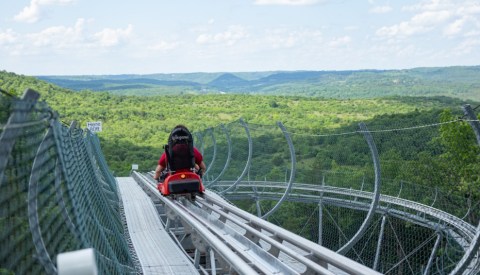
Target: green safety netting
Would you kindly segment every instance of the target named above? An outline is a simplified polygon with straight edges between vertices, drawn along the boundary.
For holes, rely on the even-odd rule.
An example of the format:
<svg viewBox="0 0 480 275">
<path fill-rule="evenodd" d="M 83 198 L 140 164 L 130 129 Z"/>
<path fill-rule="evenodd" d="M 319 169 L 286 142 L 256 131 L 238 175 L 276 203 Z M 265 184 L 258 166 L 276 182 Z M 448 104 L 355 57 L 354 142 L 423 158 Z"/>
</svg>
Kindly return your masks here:
<svg viewBox="0 0 480 275">
<path fill-rule="evenodd" d="M 59 120 L 57 115 L 46 103 L 38 101 L 38 93 L 27 89 L 22 99 L 0 95 L 0 132 L 0 274 L 57 274 L 57 254 L 87 248 L 94 248 L 99 274 L 123 274 L 136 273 L 136 265 L 125 232 L 120 209 L 122 205 L 117 190 L 115 179 L 108 170 L 96 135 L 78 128 L 75 124 L 65 125 Z"/>
</svg>

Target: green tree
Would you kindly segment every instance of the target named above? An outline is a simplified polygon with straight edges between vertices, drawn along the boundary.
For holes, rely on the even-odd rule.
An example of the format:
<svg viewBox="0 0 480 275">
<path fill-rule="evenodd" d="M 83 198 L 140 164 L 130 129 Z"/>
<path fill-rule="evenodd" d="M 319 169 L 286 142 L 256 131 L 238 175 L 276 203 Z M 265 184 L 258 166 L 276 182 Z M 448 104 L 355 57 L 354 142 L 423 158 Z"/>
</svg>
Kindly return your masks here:
<svg viewBox="0 0 480 275">
<path fill-rule="evenodd" d="M 450 187 L 460 192 L 466 196 L 480 199 L 480 146 L 477 142 L 473 131 L 470 125 L 466 122 L 448 123 L 442 125 L 440 129 L 440 134 L 439 143 L 447 150 L 441 155 L 441 159 L 446 163 L 448 163 L 446 175 L 451 183 L 456 184 Z M 456 119 L 450 110 L 445 110 L 441 115 L 441 122 L 448 122 Z"/>
</svg>

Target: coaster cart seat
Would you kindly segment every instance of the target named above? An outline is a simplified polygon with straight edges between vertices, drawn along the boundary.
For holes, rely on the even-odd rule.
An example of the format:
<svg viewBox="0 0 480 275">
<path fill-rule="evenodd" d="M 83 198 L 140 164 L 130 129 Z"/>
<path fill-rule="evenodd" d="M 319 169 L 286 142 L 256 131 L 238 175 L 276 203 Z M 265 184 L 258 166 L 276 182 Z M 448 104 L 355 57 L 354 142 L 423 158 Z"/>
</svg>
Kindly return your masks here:
<svg viewBox="0 0 480 275">
<path fill-rule="evenodd" d="M 168 144 L 164 146 L 165 150 L 167 167 L 162 179 L 164 176 L 164 181 L 158 183 L 157 188 L 163 196 L 170 196 L 180 194 L 189 195 L 194 198 L 196 194 L 203 194 L 205 189 L 200 175 L 195 172 L 195 161 L 193 145 L 193 139 L 190 133 L 181 128 L 174 130 L 170 135 Z"/>
</svg>

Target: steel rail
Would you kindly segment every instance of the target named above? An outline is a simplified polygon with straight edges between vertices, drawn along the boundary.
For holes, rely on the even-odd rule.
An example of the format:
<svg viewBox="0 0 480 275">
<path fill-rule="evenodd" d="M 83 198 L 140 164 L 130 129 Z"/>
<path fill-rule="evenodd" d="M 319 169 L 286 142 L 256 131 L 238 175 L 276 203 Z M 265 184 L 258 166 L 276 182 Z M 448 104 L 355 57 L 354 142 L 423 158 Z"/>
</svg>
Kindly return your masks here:
<svg viewBox="0 0 480 275">
<path fill-rule="evenodd" d="M 176 205 L 177 211 L 181 211 L 184 219 L 194 220 L 210 231 L 210 235 L 214 235 L 228 246 L 239 254 L 241 258 L 246 259 L 264 274 L 278 273 L 287 274 L 297 274 L 301 272 L 294 270 L 278 257 L 281 252 L 307 268 L 306 272 L 313 272 L 319 274 L 334 274 L 326 268 L 325 264 L 330 264 L 350 274 L 377 274 L 376 272 L 354 261 L 287 231 L 278 234 L 276 229 L 281 229 L 258 217 L 253 218 L 249 217 L 250 214 L 231 205 L 214 193 L 207 190 L 203 198 L 197 197 L 196 201 L 200 208 L 189 203 L 182 204 L 163 197 L 158 194 L 162 201 L 167 201 L 166 206 Z M 157 192 L 149 179 L 143 175 L 143 182 L 153 191 Z M 258 245 L 260 240 L 270 244 L 271 248 L 268 252 Z M 228 225 L 233 224 L 244 230 L 245 234 L 241 234 L 235 229 Z M 284 241 L 296 247 L 297 249 L 287 246 Z M 196 225 L 189 225 L 196 230 Z M 258 219 L 264 222 L 254 222 Z M 211 213 L 217 213 L 216 217 Z M 304 254 L 298 252 L 304 250 Z M 311 246 L 318 246 L 316 249 Z M 335 261 L 335 257 L 340 258 Z"/>
<path fill-rule="evenodd" d="M 245 220 L 249 224 L 253 226 L 269 232 L 278 239 L 289 243 L 305 251 L 318 259 L 323 263 L 327 263 L 341 270 L 350 274 L 381 274 L 359 263 L 308 240 L 280 227 L 270 223 L 254 215 L 240 209 L 214 197 L 210 196 L 206 193 L 204 197 L 206 201 L 212 203 L 217 206 L 221 207 L 223 212 L 233 214 Z"/>
<path fill-rule="evenodd" d="M 384 213 L 388 211 L 389 215 L 425 226 L 438 229 L 438 220 L 444 221 L 443 231 L 452 236 L 455 240 L 464 250 L 468 249 L 469 244 L 477 232 L 476 228 L 472 225 L 451 214 L 420 203 L 388 195 L 381 195 L 379 204 L 376 210 L 377 213 Z M 236 212 L 241 210 L 225 202 L 217 196 L 210 195 L 211 192 L 207 192 L 204 200 L 198 198 L 196 202 L 220 215 L 224 219 L 234 223 L 250 234 L 264 241 L 312 270 L 311 263 L 295 256 L 295 252 L 290 252 L 281 246 L 282 241 L 292 242 L 282 237 L 277 229 L 271 229 L 262 226 L 262 222 L 251 222 L 257 219 L 261 219 L 251 214 L 245 212 L 246 217 Z M 295 183 L 288 199 L 293 201 L 302 199 L 314 203 L 318 203 L 320 192 L 324 195 L 323 202 L 342 205 L 352 204 L 350 208 L 368 211 L 370 203 L 363 200 L 371 200 L 373 196 L 371 192 L 336 187 L 307 184 Z M 254 186 L 275 189 L 270 192 L 258 192 L 261 197 L 272 199 L 279 199 L 284 193 L 285 185 L 274 182 L 254 181 L 248 183 L 242 182 L 238 184 L 235 193 L 226 193 L 227 198 L 248 198 L 252 196 L 251 191 L 242 189 Z M 304 249 L 322 262 L 331 264 L 341 270 L 343 261 L 337 264 L 331 259 L 325 259 L 311 251 L 311 243 Z M 328 194 L 341 195 L 357 199 L 357 201 L 351 201 L 337 197 L 329 198 Z M 230 213 L 246 220 L 242 221 L 228 218 Z M 232 186 L 230 181 L 219 181 L 217 185 Z M 259 228 L 271 233 L 271 236 L 263 233 Z M 421 216 L 415 213 L 419 211 L 426 214 Z M 335 254 L 333 258 L 341 256 L 331 252 Z M 381 205 L 388 203 L 388 207 Z M 296 247 L 304 250 L 300 245 Z M 405 209 L 394 209 L 400 207 Z M 362 273 L 350 273 L 354 274 L 364 274 Z"/>
<path fill-rule="evenodd" d="M 273 256 L 256 244 L 226 224 L 227 220 L 238 224 L 239 222 L 232 217 L 229 217 L 223 222 L 205 211 L 205 209 L 201 209 L 186 201 L 186 205 L 179 205 L 186 212 L 199 221 L 219 238 L 223 240 L 227 244 L 235 251 L 250 262 L 264 274 L 299 274 L 291 268 Z M 328 270 L 324 269 L 320 274 L 331 274 Z"/>
<path fill-rule="evenodd" d="M 443 225 L 439 225 L 438 222 L 431 221 L 417 215 L 391 208 L 387 206 L 379 206 L 376 210 L 376 214 L 384 214 L 388 213 L 388 215 L 422 226 L 430 228 L 434 230 L 437 228 L 443 228 L 447 231 L 448 227 Z M 351 209 L 355 210 L 368 211 L 370 204 L 359 201 L 328 197 L 325 197 L 322 201 L 322 203 L 329 205 Z M 293 196 L 289 197 L 288 201 L 293 202 L 298 202 L 316 204 L 318 203 L 318 197 L 311 195 L 305 195 L 301 196 Z M 251 194 L 244 192 L 240 194 L 227 197 L 232 200 L 241 200 L 250 198 Z M 261 197 L 265 200 L 278 200 L 280 194 L 276 193 L 271 193 L 265 194 L 262 194 L 267 196 Z"/>
<path fill-rule="evenodd" d="M 300 274 L 278 258 L 270 254 L 255 242 L 251 240 L 230 226 L 227 225 L 227 221 L 236 224 L 242 224 L 243 220 L 239 221 L 230 216 L 225 219 L 218 219 L 218 217 L 213 217 L 210 211 L 206 207 L 200 208 L 185 200 L 183 204 L 177 203 L 179 208 L 191 215 L 190 219 L 195 219 L 201 223 L 220 239 L 229 246 L 244 259 L 246 259 L 248 263 L 254 266 L 264 274 Z M 334 274 L 322 267 L 313 269 L 319 274 L 333 275 Z M 197 201 L 203 199 L 197 198 Z"/>
<path fill-rule="evenodd" d="M 426 205 L 409 200 L 387 195 L 380 195 L 380 202 L 384 203 L 388 203 L 415 211 L 419 211 L 435 218 L 446 222 L 459 230 L 466 239 L 471 241 L 474 237 L 476 233 L 476 227 L 451 214 L 446 212 Z M 318 202 L 318 195 L 297 193 L 293 191 L 305 191 L 318 193 L 329 194 L 342 195 L 367 199 L 372 199 L 372 192 L 355 190 L 353 189 L 317 185 L 309 184 L 295 183 L 292 188 L 289 199 L 299 196 L 309 198 L 314 202 Z M 252 181 L 248 183 L 242 183 L 237 186 L 237 190 L 234 195 L 244 194 L 251 197 L 252 194 L 247 191 L 243 192 L 241 190 L 242 187 L 260 186 L 278 189 L 284 189 L 283 183 L 256 181 Z M 228 193 L 223 195 L 227 197 L 233 194 Z M 277 196 L 280 196 L 284 193 L 280 191 Z M 218 185 L 222 185 L 223 182 L 219 182 Z M 258 195 L 263 195 L 260 191 Z M 224 184 L 229 185 L 226 181 Z"/>
<path fill-rule="evenodd" d="M 380 205 L 376 208 L 376 213 L 383 214 L 387 212 L 391 215 L 406 221 L 436 230 L 442 228 L 445 233 L 453 238 L 462 248 L 466 252 L 468 251 L 473 239 L 475 239 L 476 229 L 474 226 L 464 221 L 453 215 L 440 210 L 407 200 L 389 196 L 381 195 L 380 202 L 388 204 L 388 207 Z M 360 197 L 368 199 L 372 197 L 370 193 L 365 191 L 359 191 L 345 188 L 331 187 L 327 186 L 323 187 L 309 184 L 297 184 L 293 187 L 298 189 L 298 186 L 304 186 L 303 191 L 307 190 L 317 192 L 332 193 L 336 195 L 340 194 L 350 197 Z M 333 197 L 329 199 L 328 195 L 324 197 L 323 202 L 331 205 L 364 211 L 368 211 L 369 203 L 355 202 L 351 200 L 341 199 Z M 304 202 L 311 203 L 318 203 L 319 196 L 310 192 L 310 194 L 302 194 L 294 193 L 289 196 L 288 201 Z M 242 185 L 240 185 L 236 193 L 227 195 L 227 199 L 240 199 L 251 198 L 252 194 L 247 191 L 241 192 Z M 281 191 L 278 193 L 262 193 L 263 199 L 278 200 L 282 193 Z M 417 214 L 413 214 L 407 211 L 427 213 L 427 217 L 422 217 Z M 408 209 L 402 210 L 391 208 L 391 204 Z M 474 260 L 479 265 L 480 261 L 476 257 Z M 244 186 L 251 187 L 251 183 Z M 426 206 L 430 210 L 422 209 Z M 266 182 L 256 182 L 260 184 Z M 440 225 L 439 220 L 443 221 Z M 433 217 L 434 219 L 428 217 Z"/>
<path fill-rule="evenodd" d="M 457 231 L 455 227 L 450 227 L 446 224 L 440 223 L 437 221 L 427 219 L 418 215 L 407 212 L 401 210 L 393 209 L 388 206 L 380 206 L 376 208 L 376 213 L 383 215 L 387 213 L 390 216 L 421 226 L 435 230 L 441 230 L 454 239 L 456 243 L 462 247 L 463 251 L 467 251 L 472 241 Z M 322 201 L 323 204 L 332 205 L 337 207 L 353 209 L 353 210 L 368 211 L 370 204 L 357 201 L 326 197 Z M 287 201 L 307 203 L 318 203 L 318 197 L 313 195 L 303 195 L 303 198 L 292 196 L 291 195 Z M 228 199 L 239 200 L 251 198 L 251 194 L 247 193 L 243 193 L 236 196 L 228 196 Z M 278 200 L 280 194 L 270 193 L 267 197 L 263 197 L 264 200 Z"/>
<path fill-rule="evenodd" d="M 234 252 L 207 228 L 199 221 L 193 218 L 193 216 L 183 210 L 178 203 L 168 198 L 162 196 L 158 191 L 155 186 L 151 184 L 147 178 L 134 170 L 133 174 L 141 181 L 143 185 L 150 189 L 161 201 L 165 206 L 169 208 L 180 218 L 194 230 L 204 239 L 215 252 L 222 256 L 223 259 L 229 263 L 231 267 L 241 274 L 256 274 L 257 272 L 253 268 Z"/>
<path fill-rule="evenodd" d="M 207 208 L 215 212 L 225 219 L 230 221 L 234 223 L 243 229 L 248 233 L 254 236 L 260 240 L 260 239 L 271 245 L 271 246 L 278 250 L 278 254 L 281 251 L 295 260 L 303 264 L 314 271 L 319 274 L 333 274 L 332 272 L 302 255 L 301 254 L 286 246 L 274 238 L 264 233 L 262 233 L 261 228 L 254 228 L 243 221 L 236 219 L 232 218 L 232 216 L 208 204 L 205 199 L 200 199 L 199 202 L 202 206 Z M 209 196 L 207 192 L 205 196 Z M 210 197 L 211 203 L 213 201 Z"/>
<path fill-rule="evenodd" d="M 408 209 L 412 211 L 425 213 L 434 218 L 448 223 L 450 228 L 443 226 L 454 238 L 460 246 L 466 250 L 469 244 L 475 236 L 476 232 L 476 227 L 451 214 L 433 207 L 393 196 L 384 195 L 380 195 L 380 202 L 389 204 L 389 207 L 379 205 L 376 212 L 382 214 L 386 211 L 398 218 L 413 222 L 419 225 L 428 227 L 435 229 L 438 223 L 431 220 L 403 210 L 392 209 L 391 205 Z M 341 195 L 365 199 L 371 199 L 372 193 L 367 191 L 363 191 L 345 188 L 298 183 L 294 183 L 288 201 L 318 203 L 319 197 L 316 192 L 328 194 Z M 251 182 L 238 184 L 236 193 L 228 193 L 224 194 L 227 198 L 234 199 L 252 198 L 252 194 L 249 190 L 241 191 L 241 188 L 249 188 L 253 186 L 280 189 L 286 188 L 282 182 L 249 181 Z M 350 208 L 364 211 L 368 210 L 368 204 L 356 203 L 351 202 L 337 198 L 329 198 L 328 195 L 323 198 L 325 202 L 339 206 L 349 204 Z M 268 199 L 277 200 L 285 193 L 280 190 L 278 193 L 270 192 L 258 192 L 258 195 Z M 217 182 L 219 186 L 225 185 L 230 187 L 231 183 L 228 181 Z M 295 191 L 306 191 L 315 193 L 306 194 L 294 192 Z"/>
</svg>

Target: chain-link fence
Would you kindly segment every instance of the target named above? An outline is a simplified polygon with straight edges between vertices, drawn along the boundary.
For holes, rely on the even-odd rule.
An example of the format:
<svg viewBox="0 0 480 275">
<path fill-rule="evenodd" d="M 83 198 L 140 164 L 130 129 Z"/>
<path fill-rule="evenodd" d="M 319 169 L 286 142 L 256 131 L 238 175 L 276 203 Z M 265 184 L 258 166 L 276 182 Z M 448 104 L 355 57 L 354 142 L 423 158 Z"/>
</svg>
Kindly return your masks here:
<svg viewBox="0 0 480 275">
<path fill-rule="evenodd" d="M 60 253 L 87 248 L 94 248 L 98 270 L 102 274 L 121 274 L 136 273 L 134 262 L 130 253 L 119 209 L 121 206 L 115 181 L 107 168 L 96 136 L 77 127 L 73 124 L 68 126 L 62 124 L 55 113 L 43 102 L 38 102 L 38 93 L 27 89 L 22 99 L 1 95 L 0 130 L 0 274 L 57 274 L 57 261 L 56 256 Z"/>
</svg>

